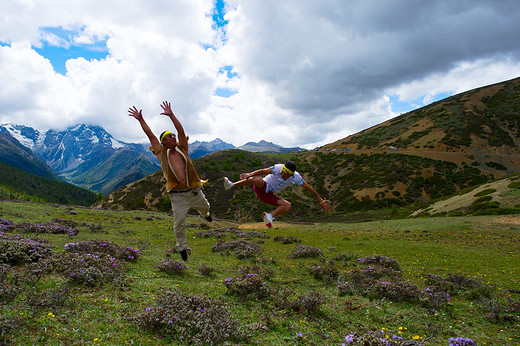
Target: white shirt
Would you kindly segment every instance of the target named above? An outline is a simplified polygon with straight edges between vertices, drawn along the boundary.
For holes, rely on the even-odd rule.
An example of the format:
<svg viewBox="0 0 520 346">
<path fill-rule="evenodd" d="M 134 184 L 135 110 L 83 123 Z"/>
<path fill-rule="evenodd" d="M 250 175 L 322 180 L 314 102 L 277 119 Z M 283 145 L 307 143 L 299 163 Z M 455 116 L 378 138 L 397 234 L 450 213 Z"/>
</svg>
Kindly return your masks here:
<svg viewBox="0 0 520 346">
<path fill-rule="evenodd" d="M 288 187 L 293 184 L 297 184 L 299 187 L 305 183 L 303 179 L 299 173 L 295 171 L 293 175 L 287 179 L 283 179 L 281 174 L 284 164 L 275 164 L 274 166 L 270 167 L 271 173 L 263 178 L 266 183 L 266 193 L 272 192 L 276 194 L 281 192 L 284 189 Z"/>
</svg>

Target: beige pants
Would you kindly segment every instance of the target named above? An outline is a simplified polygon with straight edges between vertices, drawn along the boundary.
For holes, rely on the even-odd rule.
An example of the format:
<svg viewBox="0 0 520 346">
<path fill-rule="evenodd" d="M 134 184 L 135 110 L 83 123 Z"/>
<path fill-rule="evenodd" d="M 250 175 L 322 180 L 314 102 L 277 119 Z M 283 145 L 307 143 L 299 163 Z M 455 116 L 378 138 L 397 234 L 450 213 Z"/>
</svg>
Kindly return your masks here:
<svg viewBox="0 0 520 346">
<path fill-rule="evenodd" d="M 206 216 L 209 212 L 210 206 L 200 187 L 190 191 L 182 193 L 169 193 L 174 219 L 174 233 L 179 251 L 185 250 L 188 247 L 186 231 L 187 226 L 186 217 L 189 209 L 196 209 L 202 216 Z"/>
</svg>

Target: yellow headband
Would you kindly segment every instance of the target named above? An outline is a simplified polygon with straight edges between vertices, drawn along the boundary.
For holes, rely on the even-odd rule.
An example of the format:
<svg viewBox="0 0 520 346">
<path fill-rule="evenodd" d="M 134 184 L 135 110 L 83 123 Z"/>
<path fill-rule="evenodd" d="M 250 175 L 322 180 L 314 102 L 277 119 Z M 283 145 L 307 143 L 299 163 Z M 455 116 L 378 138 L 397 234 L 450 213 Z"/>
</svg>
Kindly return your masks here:
<svg viewBox="0 0 520 346">
<path fill-rule="evenodd" d="M 295 173 L 289 169 L 284 165 L 282 169 L 282 171 L 290 175 L 292 175 Z"/>
<path fill-rule="evenodd" d="M 162 144 L 164 137 L 165 137 L 170 134 L 172 134 L 174 136 L 176 135 L 174 134 L 170 131 L 165 131 L 160 137 L 160 141 Z"/>
</svg>

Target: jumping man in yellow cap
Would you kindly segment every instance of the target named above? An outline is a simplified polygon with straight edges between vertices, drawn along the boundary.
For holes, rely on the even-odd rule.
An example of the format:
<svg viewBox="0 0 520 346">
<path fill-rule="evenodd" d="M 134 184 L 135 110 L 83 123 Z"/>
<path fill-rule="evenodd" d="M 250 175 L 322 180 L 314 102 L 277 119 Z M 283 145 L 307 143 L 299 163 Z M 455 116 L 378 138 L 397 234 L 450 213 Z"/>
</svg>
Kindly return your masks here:
<svg viewBox="0 0 520 346">
<path fill-rule="evenodd" d="M 166 181 L 166 190 L 169 194 L 174 218 L 174 233 L 181 256 L 185 262 L 188 258 L 188 248 L 186 232 L 186 216 L 190 208 L 197 210 L 206 220 L 211 222 L 212 218 L 209 212 L 210 206 L 201 189 L 202 185 L 206 182 L 200 179 L 188 154 L 188 139 L 180 122 L 172 111 L 170 103 L 165 101 L 161 106 L 163 110 L 161 114 L 170 117 L 177 132 L 177 137 L 172 131 L 165 131 L 157 138 L 144 120 L 142 110 L 138 110 L 135 106 L 129 109 L 129 115 L 138 120 L 143 130 L 148 137 L 152 146 L 152 150 L 155 156 L 159 159 L 164 177 Z"/>
<path fill-rule="evenodd" d="M 267 227 L 271 228 L 275 216 L 288 212 L 292 207 L 290 202 L 275 195 L 284 189 L 293 184 L 303 187 L 316 197 L 322 209 L 326 211 L 330 211 L 330 207 L 310 185 L 304 181 L 302 177 L 296 170 L 295 162 L 289 161 L 284 164 L 276 164 L 269 168 L 260 169 L 250 173 L 241 173 L 240 180 L 234 183 L 230 181 L 227 177 L 223 177 L 225 190 L 228 190 L 235 186 L 247 186 L 252 185 L 257 197 L 263 202 L 276 207 L 271 213 L 263 212 L 262 217 Z"/>
</svg>

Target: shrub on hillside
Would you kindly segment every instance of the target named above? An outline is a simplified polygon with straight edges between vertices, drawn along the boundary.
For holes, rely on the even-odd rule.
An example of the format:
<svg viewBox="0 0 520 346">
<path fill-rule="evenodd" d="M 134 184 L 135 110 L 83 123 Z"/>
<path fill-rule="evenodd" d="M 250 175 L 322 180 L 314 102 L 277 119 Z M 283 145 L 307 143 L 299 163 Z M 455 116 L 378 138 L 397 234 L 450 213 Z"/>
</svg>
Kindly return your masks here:
<svg viewBox="0 0 520 346">
<path fill-rule="evenodd" d="M 55 311 L 64 305 L 70 294 L 70 290 L 67 285 L 63 285 L 65 286 L 47 290 L 42 292 L 33 292 L 27 295 L 26 303 L 35 310 L 42 309 L 50 309 L 51 311 Z"/>
<path fill-rule="evenodd" d="M 22 291 L 22 290 L 16 282 L 16 279 L 12 280 L 10 276 L 13 272 L 12 268 L 8 265 L 4 264 L 0 264 L 0 304 L 8 304 L 12 302 Z"/>
<path fill-rule="evenodd" d="M 181 275 L 185 273 L 189 267 L 183 263 L 176 260 L 162 260 L 162 264 L 158 266 L 159 270 L 164 272 L 170 275 Z"/>
<path fill-rule="evenodd" d="M 20 329 L 24 320 L 23 318 L 19 317 L 0 316 L 0 343 L 8 345 L 11 344 L 11 340 L 12 332 Z"/>
<path fill-rule="evenodd" d="M 0 219 L 0 232 L 10 232 L 15 228 L 15 224 L 11 221 L 1 218 Z"/>
<path fill-rule="evenodd" d="M 201 264 L 198 270 L 202 275 L 209 276 L 213 276 L 213 271 L 214 273 L 215 269 L 204 264 Z"/>
<path fill-rule="evenodd" d="M 334 282 L 338 279 L 339 271 L 335 266 L 334 262 L 328 262 L 325 264 L 319 264 L 311 265 L 309 269 L 311 273 L 315 279 L 321 280 L 329 282 Z"/>
<path fill-rule="evenodd" d="M 286 244 L 301 243 L 301 240 L 295 237 L 289 236 L 276 236 L 272 239 L 275 241 L 283 243 L 281 244 Z"/>
<path fill-rule="evenodd" d="M 65 226 L 55 223 L 40 224 L 36 223 L 35 224 L 27 223 L 17 224 L 15 229 L 21 233 L 26 233 L 43 234 L 47 233 L 48 234 L 66 234 L 70 236 L 74 236 L 79 233 L 79 229 L 73 227 Z"/>
<path fill-rule="evenodd" d="M 102 254 L 109 255 L 114 258 L 121 260 L 130 262 L 134 262 L 138 260 L 141 255 L 138 250 L 128 246 L 127 247 L 123 247 L 109 241 L 97 240 L 91 241 L 83 241 L 76 243 L 69 243 L 65 245 L 65 249 L 70 252 L 78 252 L 90 254 Z"/>
<path fill-rule="evenodd" d="M 247 274 L 258 274 L 262 276 L 264 278 L 269 280 L 273 278 L 274 274 L 274 270 L 269 268 L 264 267 L 259 265 L 247 265 L 238 269 L 238 273 L 242 275 Z"/>
<path fill-rule="evenodd" d="M 520 300 L 518 299 L 515 300 L 510 297 L 506 296 L 500 296 L 498 295 L 490 299 L 485 298 L 481 302 L 482 307 L 486 313 L 486 318 L 489 322 L 497 324 L 500 323 L 514 323 L 520 319 Z"/>
<path fill-rule="evenodd" d="M 243 273 L 235 277 L 226 278 L 223 282 L 227 289 L 227 293 L 235 296 L 242 299 L 260 299 L 269 297 L 271 295 L 271 291 L 261 274 L 249 272 Z"/>
<path fill-rule="evenodd" d="M 247 342 L 246 335 L 242 332 L 238 321 L 234 320 L 229 312 L 222 303 L 201 296 L 184 294 L 176 292 L 171 292 L 156 298 L 155 306 L 147 307 L 144 312 L 137 315 L 134 320 L 143 328 L 163 336 L 168 336 L 181 344 L 192 344 L 197 345 L 206 344 L 210 345 L 232 343 Z"/>
<path fill-rule="evenodd" d="M 427 274 L 425 278 L 426 286 L 435 287 L 437 291 L 444 291 L 454 296 L 455 295 L 461 294 L 465 296 L 469 299 L 477 300 L 483 298 L 490 298 L 494 290 L 493 287 L 488 285 L 477 279 L 467 277 L 461 274 L 451 274 L 444 278 L 440 275 Z"/>
<path fill-rule="evenodd" d="M 235 241 L 230 241 L 226 242 L 218 241 L 212 248 L 213 252 L 221 252 L 229 253 L 230 250 L 235 250 L 235 254 L 239 259 L 246 258 L 250 258 L 261 254 L 263 251 L 262 247 L 258 244 L 254 242 L 250 242 L 243 240 L 237 240 Z"/>
<path fill-rule="evenodd" d="M 106 254 L 74 253 L 65 253 L 56 260 L 56 269 L 60 272 L 67 278 L 75 283 L 93 287 L 120 280 L 126 276 L 124 264 L 111 255 Z"/>
<path fill-rule="evenodd" d="M 4 233 L 0 233 L 0 263 L 3 263 L 15 266 L 23 263 L 36 262 L 43 258 L 47 258 L 53 254 L 50 245 L 46 244 L 45 240 L 37 238 L 22 237 L 21 235 L 15 235 Z"/>
<path fill-rule="evenodd" d="M 443 307 L 447 305 L 450 300 L 450 295 L 446 292 L 438 289 L 438 287 L 427 287 L 426 289 L 422 290 L 419 299 L 424 307 L 432 309 L 438 309 Z"/>
<path fill-rule="evenodd" d="M 296 248 L 292 250 L 289 256 L 293 258 L 317 257 L 321 256 L 323 252 L 321 249 L 317 248 L 298 244 Z"/>
<path fill-rule="evenodd" d="M 306 313 L 312 315 L 318 315 L 321 311 L 321 307 L 326 301 L 325 297 L 319 293 L 315 291 L 310 291 L 305 294 L 299 295 L 301 296 L 294 297 L 294 292 L 290 290 L 281 290 L 273 297 L 274 305 L 280 309 L 292 311 L 299 313 Z"/>
<path fill-rule="evenodd" d="M 371 256 L 363 258 L 359 258 L 357 262 L 364 264 L 374 264 L 397 271 L 401 268 L 395 259 L 379 255 L 373 255 L 375 256 Z"/>
</svg>

